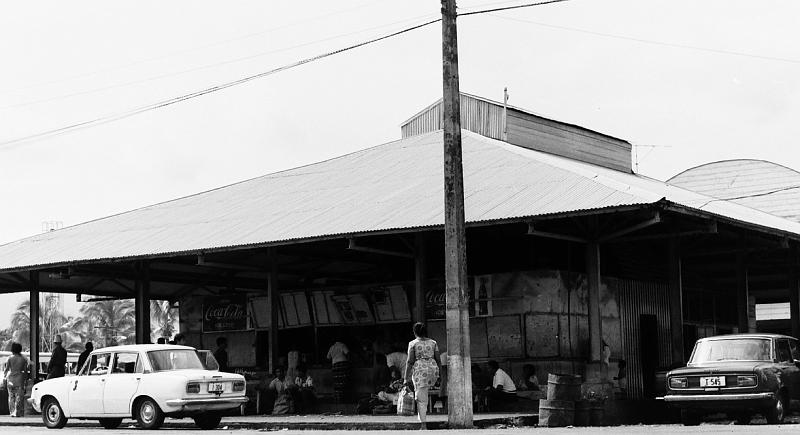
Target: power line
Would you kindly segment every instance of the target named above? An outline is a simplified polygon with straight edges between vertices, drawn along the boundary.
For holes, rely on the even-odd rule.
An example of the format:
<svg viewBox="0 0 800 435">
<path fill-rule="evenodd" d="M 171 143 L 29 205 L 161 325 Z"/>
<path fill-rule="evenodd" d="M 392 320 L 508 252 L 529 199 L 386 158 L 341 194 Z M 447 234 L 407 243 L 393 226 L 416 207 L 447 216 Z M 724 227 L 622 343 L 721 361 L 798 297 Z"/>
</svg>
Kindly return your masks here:
<svg viewBox="0 0 800 435">
<path fill-rule="evenodd" d="M 800 60 L 796 59 L 777 57 L 727 50 L 703 47 L 660 41 L 651 40 L 583 29 L 545 23 L 493 14 L 489 16 L 506 20 L 537 25 L 543 27 L 588 34 L 592 35 L 631 41 L 648 44 L 706 52 L 767 60 L 798 64 Z"/>
<path fill-rule="evenodd" d="M 8 146 L 50 137 L 123 119 L 152 110 L 158 109 L 219 91 L 309 63 L 407 33 L 441 21 L 440 17 L 378 37 L 355 44 L 298 61 L 260 73 L 169 99 L 110 115 L 105 116 L 18 138 L 0 142 L 0 149 Z M 465 13 L 462 15 L 474 15 L 504 10 L 524 8 L 565 2 L 570 0 L 548 0 L 507 7 L 489 9 Z"/>
</svg>

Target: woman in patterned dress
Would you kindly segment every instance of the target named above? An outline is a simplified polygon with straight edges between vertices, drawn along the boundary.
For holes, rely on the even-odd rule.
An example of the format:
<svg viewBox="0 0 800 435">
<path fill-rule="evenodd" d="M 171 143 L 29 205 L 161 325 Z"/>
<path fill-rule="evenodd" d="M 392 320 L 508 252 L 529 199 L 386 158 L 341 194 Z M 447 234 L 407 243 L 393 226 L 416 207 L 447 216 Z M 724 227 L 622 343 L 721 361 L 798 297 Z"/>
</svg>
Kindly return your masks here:
<svg viewBox="0 0 800 435">
<path fill-rule="evenodd" d="M 422 429 L 426 429 L 426 419 L 429 388 L 435 385 L 438 379 L 440 370 L 440 356 L 438 346 L 435 340 L 428 338 L 426 326 L 422 323 L 416 322 L 413 327 L 413 332 L 416 338 L 408 344 L 408 357 L 405 372 L 405 385 L 409 386 L 413 385 L 419 420 Z"/>
</svg>

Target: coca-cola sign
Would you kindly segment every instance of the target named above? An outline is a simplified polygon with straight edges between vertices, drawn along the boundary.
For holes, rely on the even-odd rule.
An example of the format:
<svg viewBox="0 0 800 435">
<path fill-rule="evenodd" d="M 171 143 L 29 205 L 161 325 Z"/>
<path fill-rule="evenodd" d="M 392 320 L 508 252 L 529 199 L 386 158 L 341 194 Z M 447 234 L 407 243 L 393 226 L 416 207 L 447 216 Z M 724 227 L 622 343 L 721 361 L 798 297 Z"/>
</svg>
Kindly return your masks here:
<svg viewBox="0 0 800 435">
<path fill-rule="evenodd" d="M 233 297 L 224 297 L 206 298 L 203 305 L 203 328 L 204 332 L 217 331 L 243 330 L 247 328 L 247 318 L 246 299 L 242 296 L 235 296 Z"/>
</svg>

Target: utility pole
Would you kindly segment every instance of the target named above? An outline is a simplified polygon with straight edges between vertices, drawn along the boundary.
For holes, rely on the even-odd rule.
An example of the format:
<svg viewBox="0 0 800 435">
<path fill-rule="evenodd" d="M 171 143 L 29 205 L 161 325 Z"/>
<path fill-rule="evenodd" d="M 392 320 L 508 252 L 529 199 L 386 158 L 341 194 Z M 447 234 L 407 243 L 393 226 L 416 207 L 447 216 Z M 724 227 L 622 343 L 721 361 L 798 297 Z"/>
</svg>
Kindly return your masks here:
<svg viewBox="0 0 800 435">
<path fill-rule="evenodd" d="M 448 368 L 448 424 L 450 428 L 472 428 L 473 416 L 471 382 L 471 369 L 467 273 L 463 179 L 460 118 L 460 99 L 458 69 L 457 34 L 456 22 L 457 14 L 455 0 L 442 0 L 443 99 L 445 224 L 446 321 Z"/>
</svg>

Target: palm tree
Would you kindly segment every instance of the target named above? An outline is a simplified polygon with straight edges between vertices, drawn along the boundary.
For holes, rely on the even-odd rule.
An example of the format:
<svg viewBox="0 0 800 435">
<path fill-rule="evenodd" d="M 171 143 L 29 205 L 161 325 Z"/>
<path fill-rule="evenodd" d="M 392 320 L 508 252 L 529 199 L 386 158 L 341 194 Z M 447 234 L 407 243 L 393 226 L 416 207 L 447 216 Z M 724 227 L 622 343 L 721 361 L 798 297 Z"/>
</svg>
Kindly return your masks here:
<svg viewBox="0 0 800 435">
<path fill-rule="evenodd" d="M 169 301 L 162 301 L 152 300 L 150 308 L 150 321 L 151 339 L 161 337 L 171 337 L 178 332 L 178 309 L 173 309 Z"/>
<path fill-rule="evenodd" d="M 53 347 L 53 337 L 62 331 L 62 327 L 68 320 L 61 311 L 57 299 L 46 295 L 44 303 L 40 303 L 39 317 L 40 339 L 40 351 L 45 352 L 51 351 Z M 13 341 L 19 342 L 25 350 L 30 348 L 30 300 L 24 300 L 18 306 L 11 319 L 11 329 L 14 331 L 13 336 Z M 69 345 L 65 340 L 64 346 Z"/>
<path fill-rule="evenodd" d="M 6 351 L 10 350 L 11 344 L 13 341 L 13 332 L 11 328 L 0 330 L 0 350 Z"/>
<path fill-rule="evenodd" d="M 122 299 L 118 300 L 105 300 L 87 303 L 80 308 L 82 319 L 75 322 L 75 327 L 84 331 L 86 340 L 101 342 L 106 346 L 131 343 L 135 341 L 135 319 L 134 302 L 130 299 Z"/>
</svg>

